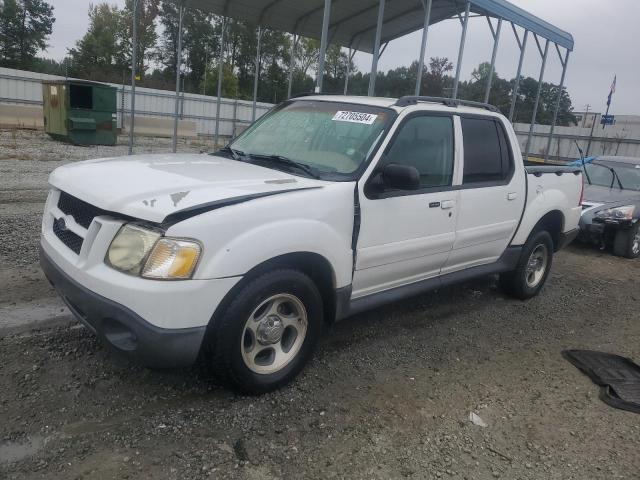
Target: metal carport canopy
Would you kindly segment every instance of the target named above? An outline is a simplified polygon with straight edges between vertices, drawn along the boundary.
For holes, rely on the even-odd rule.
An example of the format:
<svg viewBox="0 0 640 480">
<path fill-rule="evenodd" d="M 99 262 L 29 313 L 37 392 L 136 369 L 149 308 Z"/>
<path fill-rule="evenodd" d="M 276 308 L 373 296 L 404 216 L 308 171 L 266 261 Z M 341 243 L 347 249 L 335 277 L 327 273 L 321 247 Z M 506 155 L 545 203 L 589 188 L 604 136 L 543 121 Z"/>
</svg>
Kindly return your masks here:
<svg viewBox="0 0 640 480">
<path fill-rule="evenodd" d="M 321 39 L 324 7 L 324 0 L 185 0 L 184 7 L 192 7 L 215 14 L 284 32 L 292 33 L 315 39 Z M 329 26 L 329 42 L 372 54 L 374 49 L 379 0 L 332 0 L 331 5 L 331 16 Z M 504 0 L 470 0 L 472 13 L 503 19 L 521 27 L 568 50 L 573 50 L 574 42 L 572 35 Z M 388 42 L 423 28 L 424 8 L 421 0 L 388 0 L 385 7 L 381 43 Z M 433 0 L 430 24 L 434 24 L 465 12 L 466 1 L 461 0 Z"/>
</svg>

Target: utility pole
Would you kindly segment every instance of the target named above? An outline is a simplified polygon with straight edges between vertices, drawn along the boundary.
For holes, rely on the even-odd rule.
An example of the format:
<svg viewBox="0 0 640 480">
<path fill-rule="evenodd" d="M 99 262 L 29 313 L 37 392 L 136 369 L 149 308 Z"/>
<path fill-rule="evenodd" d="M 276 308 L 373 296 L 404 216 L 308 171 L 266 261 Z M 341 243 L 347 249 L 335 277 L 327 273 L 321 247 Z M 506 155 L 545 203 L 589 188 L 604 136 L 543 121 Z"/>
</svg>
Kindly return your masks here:
<svg viewBox="0 0 640 480">
<path fill-rule="evenodd" d="M 586 126 L 586 121 L 588 117 L 589 112 L 591 108 L 591 105 L 589 104 L 588 103 L 585 107 L 586 112 L 583 121 L 583 128 L 587 127 Z"/>
<path fill-rule="evenodd" d="M 589 155 L 590 151 L 593 140 L 593 137 L 596 123 L 594 118 L 593 124 L 592 125 L 587 147 L 586 154 L 587 158 Z"/>
</svg>

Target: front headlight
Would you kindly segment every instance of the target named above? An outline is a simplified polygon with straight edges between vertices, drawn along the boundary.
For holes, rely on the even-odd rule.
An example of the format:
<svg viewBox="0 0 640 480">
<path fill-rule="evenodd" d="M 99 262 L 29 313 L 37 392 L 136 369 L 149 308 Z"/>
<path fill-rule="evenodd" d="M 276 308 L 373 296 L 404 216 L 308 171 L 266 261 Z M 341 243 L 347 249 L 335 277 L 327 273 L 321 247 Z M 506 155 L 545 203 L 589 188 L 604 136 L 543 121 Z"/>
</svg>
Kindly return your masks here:
<svg viewBox="0 0 640 480">
<path fill-rule="evenodd" d="M 616 207 L 599 211 L 595 215 L 596 218 L 604 220 L 632 220 L 635 209 L 635 206 L 631 205 L 626 206 Z"/>
<path fill-rule="evenodd" d="M 199 243 L 192 240 L 163 237 L 160 232 L 148 229 L 132 224 L 126 224 L 117 233 L 108 250 L 105 260 L 108 265 L 122 272 L 151 279 L 187 279 L 191 278 L 201 254 L 202 249 Z"/>
<path fill-rule="evenodd" d="M 132 224 L 125 224 L 118 232 L 112 242 L 107 253 L 107 263 L 114 268 L 123 272 L 138 276 L 140 272 L 144 261 L 155 244 L 157 240 L 161 237 L 161 233 L 143 228 Z"/>
</svg>

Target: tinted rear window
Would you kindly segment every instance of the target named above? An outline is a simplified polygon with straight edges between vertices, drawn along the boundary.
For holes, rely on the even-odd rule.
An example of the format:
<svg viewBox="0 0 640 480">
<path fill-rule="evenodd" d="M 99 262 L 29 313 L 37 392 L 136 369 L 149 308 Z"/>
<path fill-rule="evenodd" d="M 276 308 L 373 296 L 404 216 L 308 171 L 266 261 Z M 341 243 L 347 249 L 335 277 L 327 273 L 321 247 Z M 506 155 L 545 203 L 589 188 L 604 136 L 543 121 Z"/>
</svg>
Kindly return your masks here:
<svg viewBox="0 0 640 480">
<path fill-rule="evenodd" d="M 473 118 L 461 118 L 464 141 L 464 169 L 463 184 L 495 182 L 502 182 L 509 176 L 511 168 L 510 154 L 503 128 L 493 119 Z"/>
</svg>

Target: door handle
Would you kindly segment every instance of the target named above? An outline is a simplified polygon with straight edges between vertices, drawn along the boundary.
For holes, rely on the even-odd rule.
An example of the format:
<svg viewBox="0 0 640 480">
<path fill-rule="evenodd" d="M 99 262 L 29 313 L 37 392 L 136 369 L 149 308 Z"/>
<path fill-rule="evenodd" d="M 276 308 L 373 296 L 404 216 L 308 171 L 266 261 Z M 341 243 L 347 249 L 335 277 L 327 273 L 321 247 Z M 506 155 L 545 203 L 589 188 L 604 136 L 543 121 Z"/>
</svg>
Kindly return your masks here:
<svg viewBox="0 0 640 480">
<path fill-rule="evenodd" d="M 455 201 L 453 200 L 446 200 L 441 202 L 441 208 L 445 210 L 450 209 L 452 209 L 455 205 Z"/>
<path fill-rule="evenodd" d="M 509 201 L 513 201 L 513 200 L 517 199 L 518 195 L 516 192 L 510 192 L 512 193 L 508 193 L 507 198 Z"/>
</svg>

